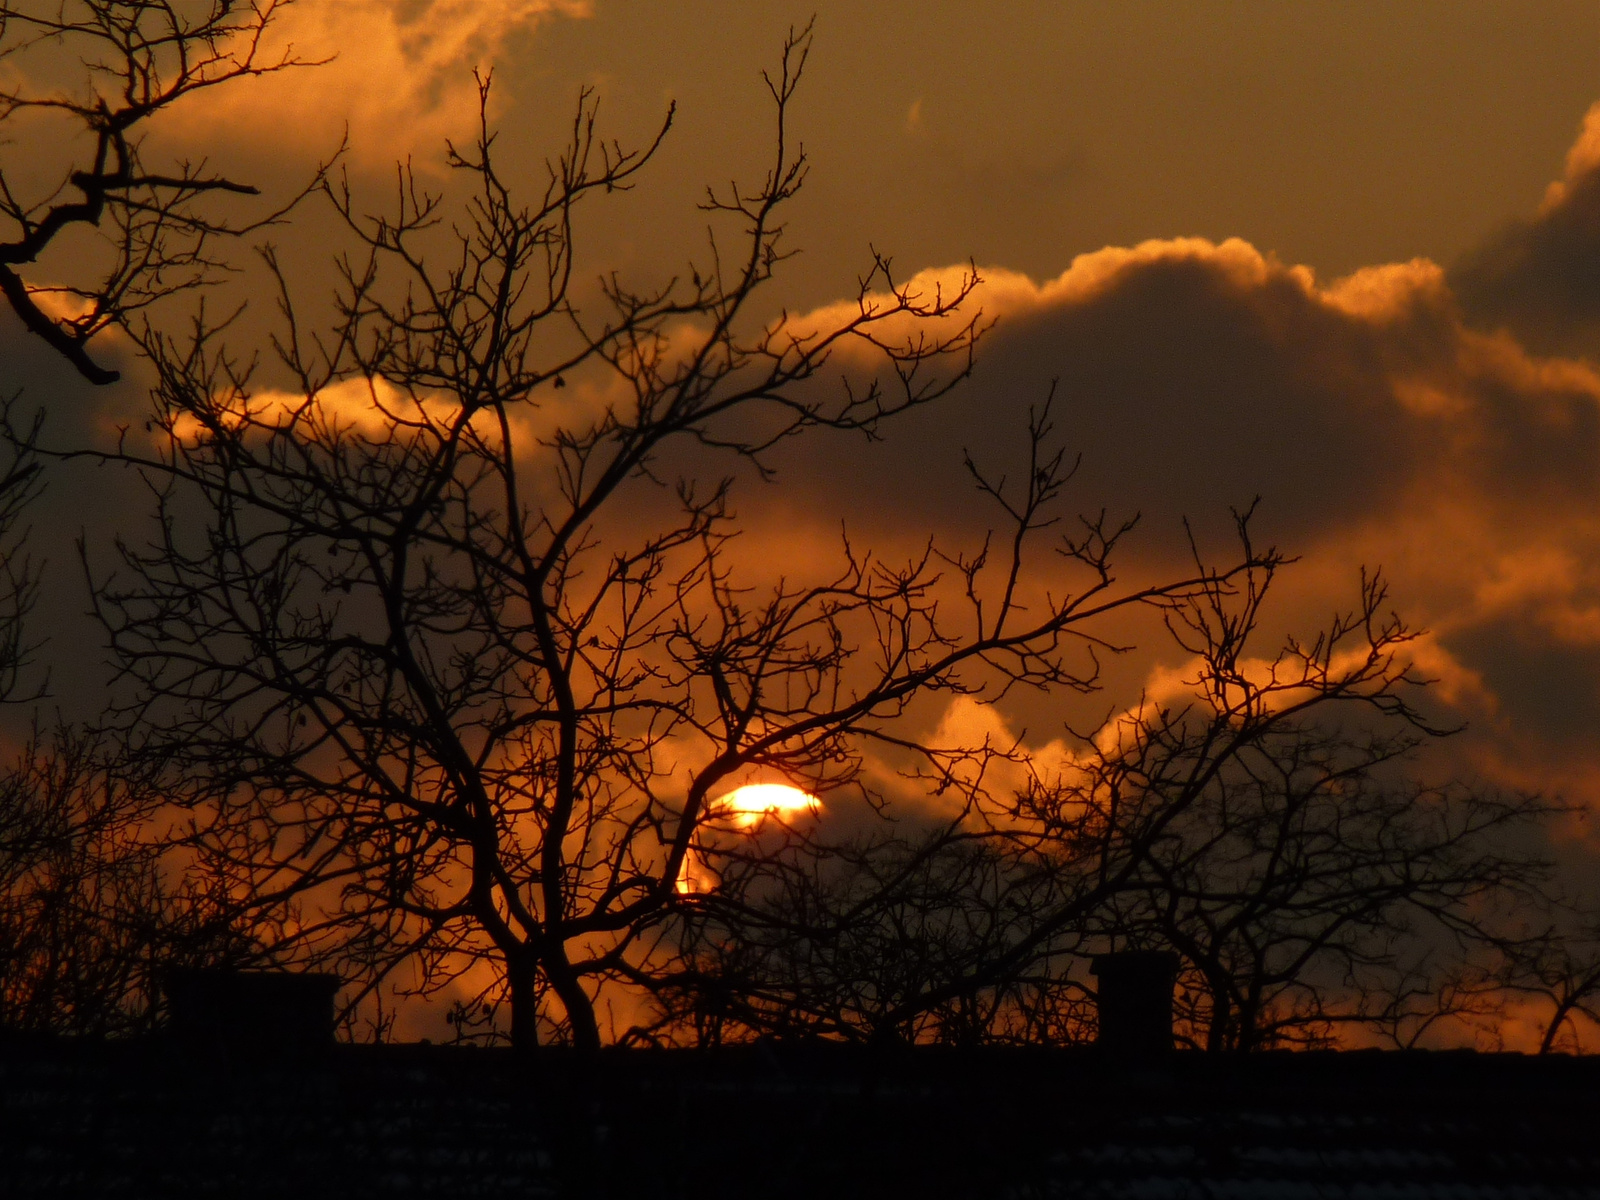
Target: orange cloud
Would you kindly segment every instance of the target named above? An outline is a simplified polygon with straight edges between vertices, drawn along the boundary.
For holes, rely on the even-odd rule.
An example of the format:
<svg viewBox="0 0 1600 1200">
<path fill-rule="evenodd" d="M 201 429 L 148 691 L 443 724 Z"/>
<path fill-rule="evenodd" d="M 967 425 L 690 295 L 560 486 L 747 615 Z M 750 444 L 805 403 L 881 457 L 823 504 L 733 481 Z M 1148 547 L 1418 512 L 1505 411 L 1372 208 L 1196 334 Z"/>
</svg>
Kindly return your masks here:
<svg viewBox="0 0 1600 1200">
<path fill-rule="evenodd" d="M 1485 618 L 1499 618 L 1515 613 L 1536 621 L 1560 641 L 1575 646 L 1600 646 L 1600 568 L 1580 559 L 1572 546 L 1538 544 L 1511 550 L 1491 566 L 1489 575 L 1478 586 L 1476 597 L 1478 612 Z"/>
<path fill-rule="evenodd" d="M 1550 216 L 1572 202 L 1574 189 L 1581 188 L 1587 178 L 1600 169 L 1600 102 L 1595 102 L 1584 115 L 1578 137 L 1565 156 L 1563 179 L 1549 183 L 1538 211 L 1540 217 Z"/>
<path fill-rule="evenodd" d="M 270 145 L 293 144 L 324 153 L 348 127 L 352 154 L 359 160 L 383 166 L 416 152 L 424 162 L 438 157 L 446 139 L 472 135 L 477 123 L 477 97 L 473 69 L 490 69 L 513 41 L 551 19 L 588 17 L 590 0 L 303 0 L 286 8 L 273 23 L 263 60 L 287 53 L 306 61 L 330 60 L 320 66 L 287 72 L 210 93 L 173 114 L 184 123 L 178 134 L 207 143 L 220 135 Z"/>
</svg>

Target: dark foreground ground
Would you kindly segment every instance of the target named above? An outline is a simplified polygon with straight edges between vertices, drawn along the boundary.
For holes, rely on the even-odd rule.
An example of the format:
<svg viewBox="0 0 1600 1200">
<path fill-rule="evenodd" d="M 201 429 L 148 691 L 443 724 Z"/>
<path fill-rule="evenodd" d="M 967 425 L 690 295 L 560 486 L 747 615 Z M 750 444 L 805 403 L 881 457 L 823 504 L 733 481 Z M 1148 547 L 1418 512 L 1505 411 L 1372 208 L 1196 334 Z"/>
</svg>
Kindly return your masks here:
<svg viewBox="0 0 1600 1200">
<path fill-rule="evenodd" d="M 156 1041 L 103 1044 L 0 1040 L 0 1197 L 555 1197 L 608 1198 L 1039 1197 L 1428 1200 L 1600 1198 L 1600 1060 L 1441 1053 L 1270 1054 L 1230 1060 L 1179 1054 L 1145 1065 L 1109 1060 L 1092 1052 L 965 1052 L 922 1049 L 871 1055 L 838 1046 L 749 1047 L 713 1052 L 609 1052 L 588 1070 L 559 1052 L 340 1046 L 309 1053 L 181 1048 Z"/>
</svg>

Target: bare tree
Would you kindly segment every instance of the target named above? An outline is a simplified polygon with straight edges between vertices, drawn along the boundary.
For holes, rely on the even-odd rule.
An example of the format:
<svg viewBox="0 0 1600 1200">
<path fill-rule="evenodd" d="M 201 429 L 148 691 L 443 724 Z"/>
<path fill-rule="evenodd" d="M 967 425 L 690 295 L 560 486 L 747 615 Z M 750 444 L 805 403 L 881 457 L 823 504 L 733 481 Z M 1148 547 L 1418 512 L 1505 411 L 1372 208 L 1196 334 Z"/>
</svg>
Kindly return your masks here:
<svg viewBox="0 0 1600 1200">
<path fill-rule="evenodd" d="M 1549 1006 L 1537 1051 L 1545 1055 L 1561 1047 L 1583 1048 L 1585 1032 L 1600 1030 L 1600 924 L 1593 916 L 1565 905 L 1551 905 L 1544 914 L 1547 922 L 1531 936 L 1504 940 L 1500 946 L 1502 958 L 1488 982 L 1509 995 Z"/>
<path fill-rule="evenodd" d="M 1505 798 L 1457 785 L 1430 787 L 1385 773 L 1403 744 L 1291 725 L 1235 757 L 1198 802 L 1151 847 L 1148 882 L 1136 905 L 1124 908 L 1128 938 L 1176 948 L 1186 961 L 1190 1035 L 1211 1051 L 1330 1041 L 1348 1025 L 1392 1022 L 1397 997 L 1417 999 L 1418 975 L 1430 959 L 1446 970 L 1464 950 L 1481 949 L 1493 918 L 1545 880 L 1547 864 L 1513 847 L 1547 809 L 1526 797 Z M 1446 982 L 1441 976 L 1421 988 L 1435 1009 Z"/>
<path fill-rule="evenodd" d="M 1416 1007 L 1419 972 L 1431 958 L 1443 966 L 1450 946 L 1484 949 L 1508 907 L 1538 899 L 1550 869 L 1529 834 L 1558 807 L 1529 796 L 1502 796 L 1457 784 L 1428 786 L 1407 777 L 1406 765 L 1422 742 L 1446 734 L 1418 708 L 1423 681 L 1408 664 L 1406 627 L 1386 609 L 1382 581 L 1363 578 L 1360 604 L 1308 644 L 1291 639 L 1272 659 L 1251 657 L 1276 566 L 1246 575 L 1240 587 L 1194 593 L 1168 611 L 1168 628 L 1194 665 L 1182 696 L 1146 699 L 1089 740 L 1093 748 L 1058 784 L 1035 788 L 1019 811 L 1070 850 L 1067 862 L 1097 841 L 1114 851 L 1093 854 L 1096 876 L 1118 880 L 1094 922 L 1107 944 L 1172 948 L 1184 958 L 1187 1022 L 1201 1044 L 1214 1051 L 1322 1039 L 1346 1023 L 1417 1023 L 1437 1015 L 1443 973 L 1422 989 L 1434 1007 L 1426 1014 Z"/>
<path fill-rule="evenodd" d="M 147 167 L 141 155 L 142 135 L 165 111 L 188 96 L 307 63 L 305 59 L 264 51 L 266 31 L 290 0 L 210 0 L 194 5 L 171 0 L 0 0 L 0 63 L 9 60 L 12 82 L 0 87 L 0 141 L 11 153 L 0 165 L 0 289 L 19 318 L 94 384 L 113 383 L 119 374 L 93 361 L 87 345 L 95 335 L 130 318 L 163 297 L 203 286 L 228 266 L 212 249 L 218 238 L 247 234 L 275 222 L 306 193 L 269 212 L 240 221 L 215 202 L 220 198 L 258 194 L 255 186 L 208 172 L 205 163 L 178 162 L 165 170 Z M 30 283 L 26 269 L 64 241 L 93 261 L 79 281 L 48 277 Z M 34 82 L 29 70 L 45 72 L 48 83 Z M 54 161 L 63 146 L 71 162 Z"/>
<path fill-rule="evenodd" d="M 147 1027 L 158 1006 L 153 974 L 164 965 L 208 965 L 249 954 L 249 937 L 238 934 L 227 899 L 198 874 L 184 876 L 163 869 L 164 845 L 157 816 L 164 802 L 148 777 L 121 759 L 112 745 L 82 729 L 62 725 L 44 731 L 36 724 L 13 756 L 0 763 L 0 1028 L 67 1034 L 121 1033 Z M 26 619 L 38 594 L 39 566 L 27 553 L 27 508 L 42 486 L 34 448 L 40 421 L 19 429 L 9 426 L 10 405 L 0 417 L 7 424 L 10 459 L 0 478 L 0 704 L 21 707 L 43 699 L 47 680 L 28 680 L 26 670 L 42 646 L 28 636 Z"/>
<path fill-rule="evenodd" d="M 486 1002 L 508 1001 L 513 1041 L 534 1044 L 544 1010 L 583 1048 L 600 1043 L 594 991 L 604 980 L 635 978 L 722 794 L 753 777 L 786 779 L 820 792 L 858 781 L 863 747 L 876 743 L 939 762 L 895 723 L 919 695 L 1026 686 L 1093 688 L 1098 623 L 1107 613 L 1199 586 L 1193 579 L 1122 590 L 1109 567 L 1119 530 L 1095 522 L 1061 547 L 1084 578 L 1029 609 L 1022 604 L 1022 556 L 1071 470 L 1060 454 L 1035 460 L 1022 493 L 1006 495 L 1009 553 L 884 563 L 846 543 L 831 579 L 752 592 L 733 577 L 731 477 L 709 471 L 770 473 L 768 450 L 792 435 L 873 431 L 898 413 L 934 401 L 967 372 L 982 316 L 967 309 L 975 275 L 950 292 L 912 290 L 878 257 L 849 313 L 808 325 L 786 314 L 758 323 L 750 305 L 786 256 L 780 212 L 806 176 L 787 119 L 810 39 L 792 36 L 768 85 L 776 116 L 774 158 L 760 187 L 709 193 L 704 208 L 737 228 L 737 255 L 713 238 L 709 263 L 644 293 L 604 276 L 601 317 L 572 299 L 574 209 L 590 195 L 630 187 L 660 141 L 634 152 L 600 140 L 587 95 L 541 196 L 524 206 L 496 169 L 490 129 L 450 159 L 472 198 L 447 231 L 442 203 L 403 171 L 396 211 L 363 219 L 346 187 L 327 188 L 363 253 L 342 261 L 341 322 L 321 337 L 298 320 L 285 282 L 279 351 L 297 400 L 263 396 L 214 330 L 144 342 L 160 380 L 156 449 L 109 456 L 142 469 L 159 490 L 158 533 L 148 546 L 124 545 L 120 574 L 97 584 L 99 610 L 133 695 L 122 713 L 146 752 L 172 764 L 172 789 L 196 814 L 195 848 L 263 907 L 301 905 L 283 956 L 341 962 L 372 985 L 407 963 L 424 991 L 475 979 Z M 823 369 L 841 348 L 876 356 L 870 383 L 823 387 Z"/>
<path fill-rule="evenodd" d="M 1327 1039 L 1355 1022 L 1412 1041 L 1433 1021 L 1480 1010 L 1490 997 L 1481 978 L 1485 957 L 1507 950 L 1507 917 L 1543 900 L 1549 865 L 1538 852 L 1537 825 L 1560 807 L 1528 796 L 1503 797 L 1458 785 L 1424 786 L 1406 776 L 1413 751 L 1442 733 L 1419 708 L 1424 681 L 1409 666 L 1410 631 L 1388 612 L 1382 582 L 1363 579 L 1359 604 L 1309 643 L 1291 639 L 1273 656 L 1256 656 L 1263 607 L 1283 558 L 1251 547 L 1247 515 L 1238 522 L 1245 568 L 1213 573 L 1196 557 L 1196 576 L 1184 591 L 1157 596 L 1175 645 L 1192 663 L 1180 694 L 1149 697 L 1078 738 L 1079 749 L 1056 776 L 1035 773 L 1021 795 L 988 794 L 981 769 L 966 771 L 967 803 L 950 823 L 914 844 L 896 836 L 844 850 L 805 839 L 777 854 L 739 856 L 684 930 L 680 974 L 665 977 L 665 1028 L 698 1032 L 708 1010 L 748 1031 L 864 1036 L 878 1030 L 917 1040 L 1003 1040 L 1019 1029 L 1074 1041 L 1086 1033 L 1084 959 L 1110 948 L 1176 948 L 1186 963 L 1180 1008 L 1190 1037 L 1213 1051 Z"/>
<path fill-rule="evenodd" d="M 660 1020 L 635 1032 L 643 1040 L 713 1044 L 762 1036 L 820 1038 L 879 1044 L 894 1042 L 964 1044 L 1013 1040 L 1049 1044 L 1084 1040 L 1081 986 L 1036 962 L 1030 972 L 991 987 L 973 979 L 982 966 L 1001 957 L 1031 926 L 1031 916 L 1056 902 L 1056 878 L 1045 871 L 1020 879 L 1014 862 L 991 840 L 945 826 L 912 837 L 895 827 L 834 845 L 797 837 L 788 845 L 751 845 L 723 859 L 715 890 L 686 904 L 681 922 L 673 930 L 679 957 L 638 976 L 659 1004 Z M 974 981 L 930 1006 L 906 1002 L 959 979 Z"/>
<path fill-rule="evenodd" d="M 34 734 L 13 759 L 0 766 L 0 1028 L 71 1035 L 119 1034 L 149 1028 L 160 1008 L 156 974 L 166 967 L 246 961 L 253 946 L 236 932 L 229 900 L 200 877 L 164 869 L 165 844 L 160 832 L 161 799 L 148 778 L 122 771 L 114 748 L 82 731 L 63 728 Z"/>
</svg>

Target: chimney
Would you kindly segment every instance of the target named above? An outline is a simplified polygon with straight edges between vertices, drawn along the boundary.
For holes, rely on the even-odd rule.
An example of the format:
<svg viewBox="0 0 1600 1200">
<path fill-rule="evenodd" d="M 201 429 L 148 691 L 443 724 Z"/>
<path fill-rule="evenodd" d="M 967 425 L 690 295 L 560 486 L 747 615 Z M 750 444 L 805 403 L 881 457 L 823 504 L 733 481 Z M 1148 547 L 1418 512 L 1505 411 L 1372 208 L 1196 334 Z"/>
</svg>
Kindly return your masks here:
<svg viewBox="0 0 1600 1200">
<path fill-rule="evenodd" d="M 190 967 L 166 971 L 163 988 L 169 1004 L 171 1034 L 181 1043 L 198 1049 L 274 1053 L 312 1050 L 332 1045 L 334 1032 L 334 998 L 342 982 L 335 975 Z"/>
<path fill-rule="evenodd" d="M 1124 950 L 1097 956 L 1091 961 L 1090 972 L 1098 978 L 1099 1035 L 1097 1044 L 1116 1055 L 1135 1057 L 1159 1055 L 1173 1050 L 1172 1017 L 1173 992 L 1180 960 L 1175 952 L 1156 950 Z"/>
</svg>

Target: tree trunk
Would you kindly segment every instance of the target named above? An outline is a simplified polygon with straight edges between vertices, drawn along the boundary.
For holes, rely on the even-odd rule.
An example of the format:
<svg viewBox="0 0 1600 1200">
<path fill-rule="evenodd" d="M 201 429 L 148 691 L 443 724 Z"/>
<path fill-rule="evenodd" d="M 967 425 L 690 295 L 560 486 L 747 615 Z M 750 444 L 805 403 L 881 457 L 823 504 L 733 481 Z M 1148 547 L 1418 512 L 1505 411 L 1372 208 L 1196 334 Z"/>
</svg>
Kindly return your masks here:
<svg viewBox="0 0 1600 1200">
<path fill-rule="evenodd" d="M 1220 988 L 1213 988 L 1211 994 L 1212 1005 L 1211 1018 L 1207 1034 L 1207 1052 L 1218 1053 L 1231 1048 L 1232 1020 L 1233 1014 L 1230 1000 L 1226 992 Z"/>
<path fill-rule="evenodd" d="M 539 1045 L 536 979 L 537 971 L 535 962 L 531 958 L 526 960 L 514 960 L 507 963 L 511 1012 L 511 1042 L 517 1050 L 533 1050 Z"/>
<path fill-rule="evenodd" d="M 545 964 L 552 987 L 565 1009 L 571 1029 L 573 1044 L 576 1049 L 587 1054 L 598 1052 L 601 1045 L 597 1019 L 593 1003 L 583 988 L 576 974 L 572 970 L 559 949 Z"/>
<path fill-rule="evenodd" d="M 1558 1001 L 1555 1011 L 1545 1030 L 1538 1051 L 1539 1055 L 1547 1055 L 1553 1050 L 1556 1039 L 1562 1026 L 1568 1019 L 1575 1004 L 1573 996 Z"/>
</svg>

